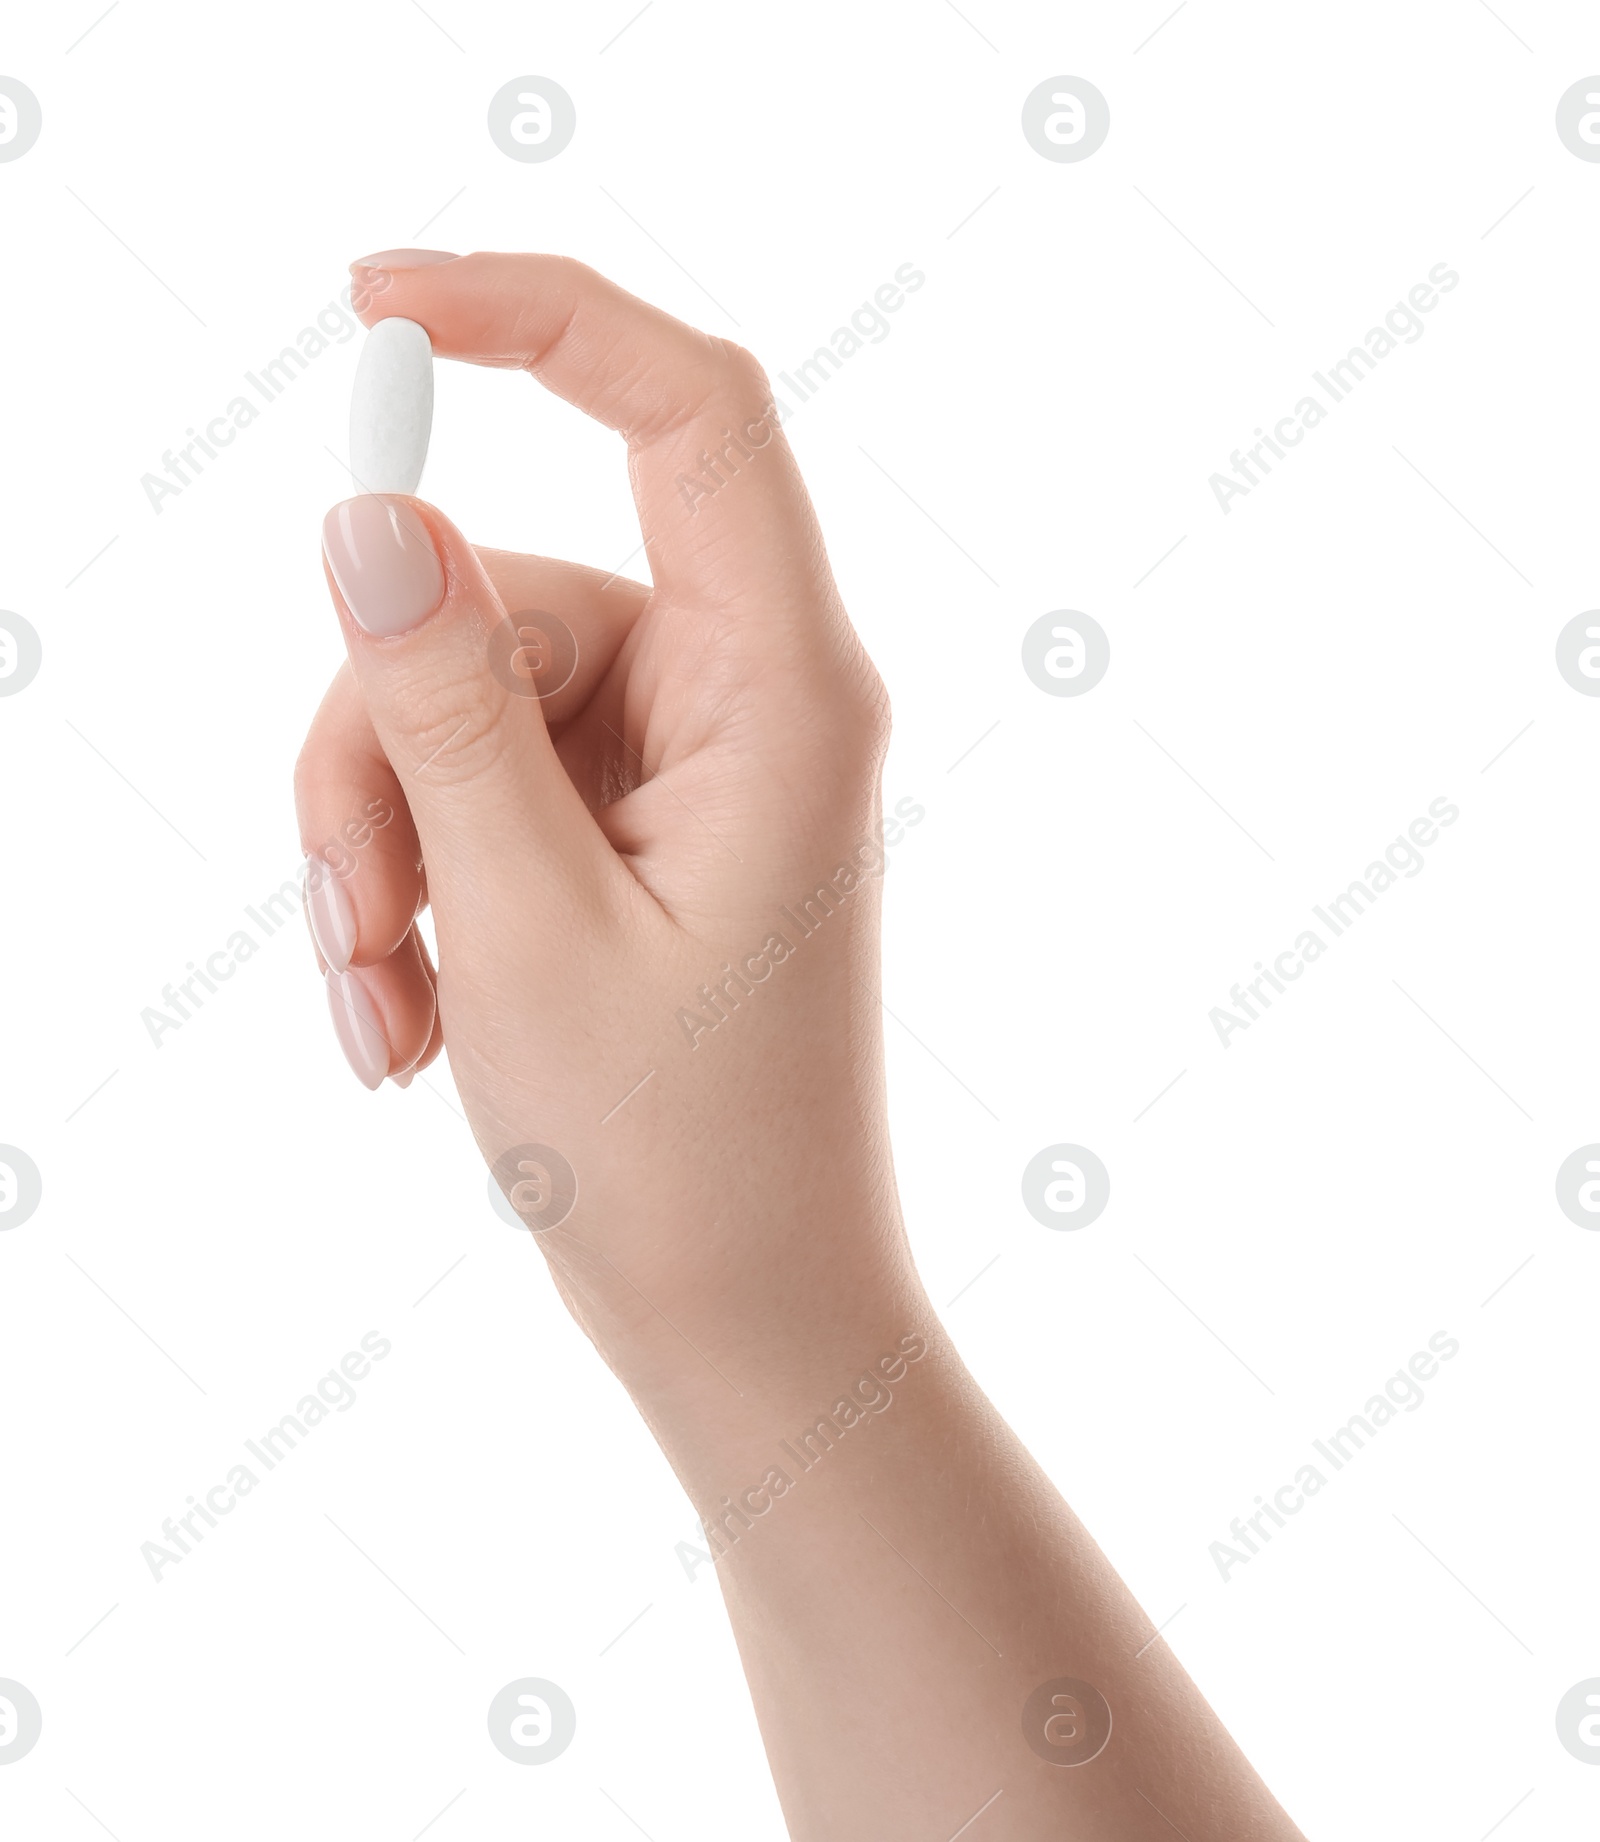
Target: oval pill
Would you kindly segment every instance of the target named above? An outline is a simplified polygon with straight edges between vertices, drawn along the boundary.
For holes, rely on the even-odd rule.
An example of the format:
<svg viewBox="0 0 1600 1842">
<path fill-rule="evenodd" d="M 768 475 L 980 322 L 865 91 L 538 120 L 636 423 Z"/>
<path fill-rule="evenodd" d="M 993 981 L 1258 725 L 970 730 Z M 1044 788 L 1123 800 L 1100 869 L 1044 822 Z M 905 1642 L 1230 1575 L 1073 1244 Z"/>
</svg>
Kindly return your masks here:
<svg viewBox="0 0 1600 1842">
<path fill-rule="evenodd" d="M 418 324 L 400 317 L 381 320 L 368 333 L 357 364 L 350 411 L 350 468 L 358 489 L 364 493 L 414 493 L 421 479 L 430 440 L 433 403 L 432 347 L 426 330 Z"/>
</svg>

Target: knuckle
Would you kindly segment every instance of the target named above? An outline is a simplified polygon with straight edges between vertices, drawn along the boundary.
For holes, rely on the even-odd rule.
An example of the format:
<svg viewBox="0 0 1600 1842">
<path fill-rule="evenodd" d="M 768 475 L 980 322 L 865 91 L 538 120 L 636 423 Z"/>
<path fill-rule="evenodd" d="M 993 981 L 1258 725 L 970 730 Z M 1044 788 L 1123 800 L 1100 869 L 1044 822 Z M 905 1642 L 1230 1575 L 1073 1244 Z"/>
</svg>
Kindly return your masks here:
<svg viewBox="0 0 1600 1842">
<path fill-rule="evenodd" d="M 852 660 L 842 675 L 834 675 L 825 692 L 812 706 L 817 713 L 813 730 L 817 765 L 840 792 L 876 778 L 882 767 L 890 736 L 891 714 L 888 692 L 879 674 L 863 654 Z"/>
<path fill-rule="evenodd" d="M 763 409 L 772 399 L 772 389 L 764 368 L 754 354 L 744 347 L 732 341 L 718 339 L 716 343 L 719 370 L 727 396 L 736 408 L 755 410 Z"/>
<path fill-rule="evenodd" d="M 403 735 L 407 761 L 395 764 L 414 782 L 437 788 L 464 787 L 494 777 L 503 770 L 515 746 L 514 719 L 527 717 L 527 711 L 479 677 L 462 674 L 440 682 L 414 683 L 397 699 L 396 725 Z"/>
<path fill-rule="evenodd" d="M 568 303 L 570 311 L 576 311 L 577 304 L 606 286 L 606 278 L 591 266 L 573 256 L 562 254 L 547 258 L 549 264 L 540 291 Z"/>
<path fill-rule="evenodd" d="M 878 671 L 868 662 L 865 667 L 861 694 L 865 702 L 864 724 L 877 752 L 881 754 L 887 747 L 892 731 L 892 704 L 887 687 Z"/>
<path fill-rule="evenodd" d="M 865 759 L 876 769 L 888 748 L 892 724 L 892 709 L 887 687 L 874 666 L 863 656 L 847 687 L 844 700 L 847 725 Z"/>
<path fill-rule="evenodd" d="M 308 736 L 302 744 L 294 764 L 292 781 L 293 795 L 297 811 L 303 815 L 309 808 L 319 785 L 319 777 L 316 770 L 312 736 Z"/>
</svg>

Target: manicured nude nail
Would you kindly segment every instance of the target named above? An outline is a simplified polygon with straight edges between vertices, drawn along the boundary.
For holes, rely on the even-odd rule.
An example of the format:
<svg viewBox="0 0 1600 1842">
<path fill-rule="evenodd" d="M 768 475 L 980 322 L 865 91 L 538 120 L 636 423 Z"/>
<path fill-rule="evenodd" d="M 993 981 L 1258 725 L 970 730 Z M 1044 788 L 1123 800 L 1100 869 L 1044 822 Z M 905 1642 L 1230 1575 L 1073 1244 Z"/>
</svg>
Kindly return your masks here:
<svg viewBox="0 0 1600 1842">
<path fill-rule="evenodd" d="M 414 1078 L 414 1072 L 410 1070 L 390 1075 L 389 1079 L 399 1088 L 403 1089 L 408 1088 Z"/>
<path fill-rule="evenodd" d="M 331 971 L 325 975 L 331 1019 L 341 1048 L 353 1072 L 371 1092 L 379 1087 L 389 1072 L 390 1053 L 375 1005 L 358 976 L 349 972 L 336 973 Z"/>
<path fill-rule="evenodd" d="M 354 619 L 369 635 L 390 637 L 412 629 L 440 606 L 445 592 L 445 573 L 425 526 L 413 507 L 384 495 L 368 495 L 343 502 L 328 512 L 323 524 L 323 547 L 330 571 Z"/>
<path fill-rule="evenodd" d="M 359 258 L 350 265 L 353 269 L 406 269 L 437 265 L 458 259 L 456 252 L 402 248 L 382 251 Z"/>
<path fill-rule="evenodd" d="M 350 898 L 331 865 L 323 859 L 309 856 L 305 859 L 304 880 L 308 920 L 318 950 L 334 973 L 343 973 L 348 969 L 356 944 L 356 920 Z"/>
</svg>

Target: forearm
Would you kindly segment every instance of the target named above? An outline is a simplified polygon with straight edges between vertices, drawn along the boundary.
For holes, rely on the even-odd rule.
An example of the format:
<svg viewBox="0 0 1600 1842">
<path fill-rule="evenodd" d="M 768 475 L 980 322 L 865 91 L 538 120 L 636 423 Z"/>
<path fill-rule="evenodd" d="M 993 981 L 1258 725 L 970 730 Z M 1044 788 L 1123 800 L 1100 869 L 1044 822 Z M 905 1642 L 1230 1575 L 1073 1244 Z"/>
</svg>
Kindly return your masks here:
<svg viewBox="0 0 1600 1842">
<path fill-rule="evenodd" d="M 909 1270 L 885 1281 L 839 1289 L 848 1329 L 774 1341 L 759 1364 L 741 1364 L 741 1392 L 685 1384 L 634 1390 L 705 1524 L 792 1835 L 802 1842 L 947 1838 L 982 1809 L 974 1838 L 1170 1839 L 1174 1826 L 1193 1842 L 1291 1842 L 1297 1835 L 1097 1547 L 961 1365 Z M 1103 1699 L 1112 1723 L 1103 1750 L 1077 1767 L 1064 1762 L 1094 1748 L 1103 1711 L 1064 1681 L 1088 1683 Z"/>
</svg>

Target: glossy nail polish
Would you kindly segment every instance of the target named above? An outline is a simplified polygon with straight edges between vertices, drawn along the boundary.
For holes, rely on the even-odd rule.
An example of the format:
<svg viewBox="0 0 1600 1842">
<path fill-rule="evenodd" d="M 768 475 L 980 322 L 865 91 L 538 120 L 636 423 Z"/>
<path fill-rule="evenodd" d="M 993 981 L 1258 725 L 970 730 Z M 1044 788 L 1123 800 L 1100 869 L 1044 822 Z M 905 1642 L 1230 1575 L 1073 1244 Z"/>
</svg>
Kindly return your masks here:
<svg viewBox="0 0 1600 1842">
<path fill-rule="evenodd" d="M 337 504 L 326 516 L 323 527 L 323 550 L 331 573 L 354 619 L 369 635 L 391 638 L 417 625 L 440 606 L 445 592 L 445 573 L 427 530 L 413 506 L 385 495 L 366 495 Z"/>
<path fill-rule="evenodd" d="M 434 266 L 458 259 L 457 253 L 422 249 L 407 249 L 401 248 L 377 252 L 358 259 L 350 265 L 354 269 L 378 269 L 397 270 Z"/>
<path fill-rule="evenodd" d="M 304 875 L 308 921 L 317 947 L 329 967 L 337 974 L 348 969 L 356 944 L 356 921 L 350 897 L 333 868 L 324 859 L 308 856 L 305 861 Z"/>
<path fill-rule="evenodd" d="M 390 1053 L 373 1000 L 356 974 L 330 972 L 325 975 L 331 1019 L 339 1044 L 352 1070 L 369 1090 L 377 1090 L 389 1072 Z"/>
</svg>

